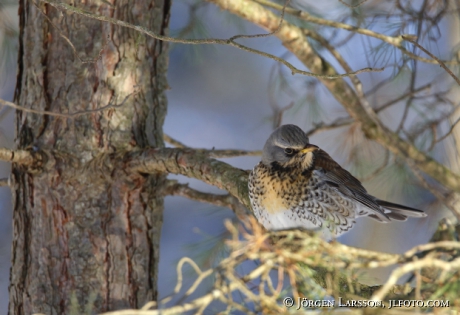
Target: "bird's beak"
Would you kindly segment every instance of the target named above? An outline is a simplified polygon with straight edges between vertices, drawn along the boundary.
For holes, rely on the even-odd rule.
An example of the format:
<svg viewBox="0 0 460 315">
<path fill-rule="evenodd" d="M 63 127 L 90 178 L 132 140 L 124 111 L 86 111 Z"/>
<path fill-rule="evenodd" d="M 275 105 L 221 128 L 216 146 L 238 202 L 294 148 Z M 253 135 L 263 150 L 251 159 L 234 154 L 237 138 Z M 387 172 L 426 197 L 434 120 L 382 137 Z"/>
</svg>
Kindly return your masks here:
<svg viewBox="0 0 460 315">
<path fill-rule="evenodd" d="M 318 149 L 320 149 L 315 145 L 309 144 L 303 149 L 299 151 L 304 154 L 306 153 L 313 152 Z"/>
</svg>

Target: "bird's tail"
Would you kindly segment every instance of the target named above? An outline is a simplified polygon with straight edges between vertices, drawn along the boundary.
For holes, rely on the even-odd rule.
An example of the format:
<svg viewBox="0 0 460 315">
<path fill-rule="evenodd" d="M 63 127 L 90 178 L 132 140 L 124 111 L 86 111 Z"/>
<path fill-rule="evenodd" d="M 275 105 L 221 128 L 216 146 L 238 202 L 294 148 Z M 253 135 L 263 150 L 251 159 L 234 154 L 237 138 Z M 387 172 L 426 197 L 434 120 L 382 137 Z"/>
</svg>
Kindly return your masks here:
<svg viewBox="0 0 460 315">
<path fill-rule="evenodd" d="M 390 219 L 400 221 L 404 221 L 409 217 L 426 217 L 426 213 L 421 210 L 398 204 L 393 203 L 386 201 L 381 200 L 377 200 L 377 203 L 381 206 L 390 211 L 390 212 L 385 214 L 390 218 Z"/>
</svg>

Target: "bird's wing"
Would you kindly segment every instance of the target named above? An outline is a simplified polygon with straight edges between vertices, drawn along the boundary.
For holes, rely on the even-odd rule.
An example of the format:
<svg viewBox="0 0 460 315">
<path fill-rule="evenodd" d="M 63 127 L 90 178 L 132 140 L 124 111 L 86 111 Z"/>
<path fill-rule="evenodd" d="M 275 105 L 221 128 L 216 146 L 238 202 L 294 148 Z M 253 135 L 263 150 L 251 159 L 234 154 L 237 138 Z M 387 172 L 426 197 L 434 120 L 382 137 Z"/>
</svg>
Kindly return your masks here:
<svg viewBox="0 0 460 315">
<path fill-rule="evenodd" d="M 318 149 L 315 153 L 315 168 L 322 176 L 324 182 L 330 186 L 337 188 L 338 191 L 344 195 L 358 202 L 368 208 L 374 211 L 373 215 L 375 216 L 377 220 L 384 222 L 389 222 L 390 218 L 384 212 L 381 206 L 377 203 L 377 199 L 367 193 L 366 189 L 362 185 L 359 180 L 354 177 L 351 173 L 344 169 L 328 155 L 325 151 Z"/>
</svg>

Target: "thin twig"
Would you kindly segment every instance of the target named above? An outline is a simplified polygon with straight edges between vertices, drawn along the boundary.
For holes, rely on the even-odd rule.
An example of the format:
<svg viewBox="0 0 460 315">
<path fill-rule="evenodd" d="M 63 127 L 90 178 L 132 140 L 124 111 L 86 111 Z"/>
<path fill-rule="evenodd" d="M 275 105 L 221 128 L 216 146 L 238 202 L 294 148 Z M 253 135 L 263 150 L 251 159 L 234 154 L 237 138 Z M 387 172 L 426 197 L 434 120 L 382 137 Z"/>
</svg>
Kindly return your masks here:
<svg viewBox="0 0 460 315">
<path fill-rule="evenodd" d="M 377 113 L 384 110 L 390 106 L 406 98 L 406 97 L 410 97 L 414 95 L 419 92 L 423 91 L 423 90 L 431 88 L 432 84 L 430 83 L 427 84 L 413 90 L 411 90 L 395 99 L 381 105 L 374 110 L 377 112 Z"/>
<path fill-rule="evenodd" d="M 338 51 L 323 37 L 319 34 L 315 32 L 309 30 L 305 30 L 305 35 L 310 37 L 317 41 L 327 49 L 338 62 L 343 69 L 347 72 L 352 71 L 349 65 Z M 362 84 L 360 80 L 357 76 L 351 76 L 350 79 L 354 86 L 361 104 L 367 104 L 368 102 L 365 97 L 362 88 Z"/>
<path fill-rule="evenodd" d="M 408 35 L 402 35 L 402 38 L 407 41 L 413 44 L 424 52 L 432 58 L 449 74 L 457 83 L 460 87 L 460 79 L 446 66 L 445 62 L 441 60 L 431 53 L 418 43 L 416 42 L 412 36 Z"/>
<path fill-rule="evenodd" d="M 340 2 L 346 6 L 353 9 L 358 7 L 362 5 L 363 4 L 369 0 L 363 0 L 357 4 L 353 5 L 351 5 L 342 0 L 339 0 L 339 2 Z"/>
<path fill-rule="evenodd" d="M 428 190 L 440 201 L 448 208 L 457 219 L 458 220 L 460 220 L 460 213 L 458 208 L 453 206 L 448 202 L 447 203 L 448 197 L 448 193 L 446 193 L 442 191 L 438 188 L 432 185 L 425 179 L 423 175 L 417 167 L 414 162 L 408 162 L 408 166 L 410 167 L 414 174 L 423 186 L 424 187 Z"/>
<path fill-rule="evenodd" d="M 189 147 L 175 139 L 166 134 L 163 134 L 163 137 L 164 141 L 172 145 L 177 148 L 189 148 Z"/>
<path fill-rule="evenodd" d="M 370 174 L 364 177 L 362 177 L 361 176 L 360 181 L 367 181 L 372 179 L 383 171 L 388 165 L 390 158 L 390 152 L 387 150 L 385 150 L 385 155 L 383 163 L 376 169 Z"/>
<path fill-rule="evenodd" d="M 213 158 L 227 158 L 245 156 L 259 156 L 263 153 L 260 151 L 251 151 L 231 149 L 218 149 L 220 150 L 212 149 L 195 149 L 193 150 L 198 151 L 208 155 Z M 177 148 L 192 148 L 188 146 L 173 138 L 166 134 L 164 134 L 163 137 L 164 141 L 172 145 Z"/>
<path fill-rule="evenodd" d="M 222 149 L 218 150 L 212 149 L 213 150 L 202 149 L 205 151 L 209 154 L 210 157 L 215 158 L 228 158 L 244 156 L 260 156 L 262 155 L 262 151 L 258 150 L 254 151 L 238 150 L 230 149 Z"/>
<path fill-rule="evenodd" d="M 68 43 L 71 48 L 73 52 L 75 57 L 83 64 L 90 63 L 88 64 L 93 64 L 95 63 L 102 58 L 102 53 L 105 49 L 110 41 L 110 37 L 107 37 L 107 41 L 106 42 L 100 50 L 96 59 L 81 59 L 75 47 L 68 37 L 64 35 L 61 31 L 52 21 L 48 16 L 46 13 L 44 13 L 34 1 L 31 1 L 32 3 L 37 9 L 48 21 L 54 28 L 64 40 Z"/>
<path fill-rule="evenodd" d="M 447 271 L 456 270 L 460 269 L 460 258 L 457 258 L 450 262 L 448 262 L 438 259 L 434 259 L 430 257 L 426 257 L 426 258 L 405 264 L 399 267 L 392 272 L 389 279 L 387 281 L 371 298 L 371 300 L 381 301 L 386 296 L 401 277 L 408 273 L 412 271 L 419 270 L 423 268 L 432 267 Z"/>
<path fill-rule="evenodd" d="M 458 118 L 451 126 L 449 130 L 445 135 L 434 141 L 434 143 L 438 143 L 442 141 L 446 138 L 451 134 L 453 130 L 460 121 L 460 118 Z"/>
<path fill-rule="evenodd" d="M 315 124 L 315 126 L 310 130 L 306 132 L 307 137 L 309 137 L 321 131 L 329 130 L 349 125 L 353 123 L 353 119 L 348 117 L 342 117 L 335 120 L 331 123 L 329 124 L 321 123 Z"/>
<path fill-rule="evenodd" d="M 271 107 L 273 112 L 273 128 L 275 129 L 281 126 L 282 121 L 284 113 L 293 107 L 294 103 L 295 102 L 292 102 L 289 104 L 285 106 L 280 108 L 278 105 L 273 102 L 270 102 Z"/>
<path fill-rule="evenodd" d="M 164 194 L 168 195 L 179 196 L 187 198 L 193 200 L 207 203 L 222 207 L 227 207 L 234 211 L 237 216 L 243 220 L 250 214 L 241 203 L 233 196 L 229 194 L 221 195 L 214 194 L 201 192 L 197 190 L 191 188 L 186 184 L 181 184 L 174 180 L 168 180 L 165 186 Z"/>
<path fill-rule="evenodd" d="M 63 113 L 59 113 L 43 110 L 38 110 L 30 108 L 26 108 L 18 105 L 14 103 L 1 99 L 0 100 L 0 106 L 6 106 L 25 112 L 34 113 L 43 115 L 47 115 L 56 117 L 71 118 L 75 118 L 84 115 L 100 112 L 109 109 L 113 109 L 122 107 L 126 102 L 128 98 L 140 92 L 137 91 L 132 93 L 131 93 L 125 97 L 121 104 L 112 104 L 112 102 L 102 107 L 94 109 L 82 110 L 67 114 Z"/>
</svg>

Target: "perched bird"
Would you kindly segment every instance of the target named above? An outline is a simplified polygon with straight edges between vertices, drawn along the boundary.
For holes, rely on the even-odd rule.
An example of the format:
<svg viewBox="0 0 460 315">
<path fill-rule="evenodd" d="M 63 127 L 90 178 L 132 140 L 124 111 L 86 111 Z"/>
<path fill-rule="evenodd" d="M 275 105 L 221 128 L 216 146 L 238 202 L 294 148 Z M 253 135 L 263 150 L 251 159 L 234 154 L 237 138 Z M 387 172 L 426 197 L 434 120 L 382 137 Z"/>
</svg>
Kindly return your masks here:
<svg viewBox="0 0 460 315">
<path fill-rule="evenodd" d="M 268 230 L 281 230 L 298 228 L 312 230 L 319 230 L 324 238 L 328 239 L 336 237 L 350 230 L 355 223 L 355 217 L 368 216 L 381 222 L 404 221 L 409 217 L 426 217 L 423 211 L 381 200 L 369 194 L 359 181 L 337 163 L 324 151 L 317 146 L 309 143 L 309 139 L 301 129 L 294 125 L 283 125 L 275 130 L 266 141 L 263 151 L 261 162 L 255 166 L 249 176 L 249 194 L 254 213 L 259 222 Z"/>
</svg>

